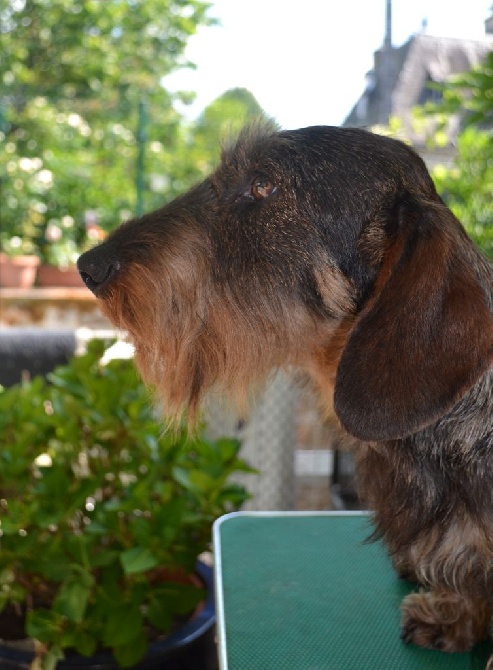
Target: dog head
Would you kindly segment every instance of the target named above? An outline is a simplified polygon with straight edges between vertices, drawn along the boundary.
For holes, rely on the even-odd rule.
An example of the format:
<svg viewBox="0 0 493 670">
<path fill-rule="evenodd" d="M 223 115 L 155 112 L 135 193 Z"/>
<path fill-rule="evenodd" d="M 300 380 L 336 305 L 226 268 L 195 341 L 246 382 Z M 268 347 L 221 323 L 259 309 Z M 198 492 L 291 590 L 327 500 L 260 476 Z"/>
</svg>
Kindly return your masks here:
<svg viewBox="0 0 493 670">
<path fill-rule="evenodd" d="M 306 369 L 319 383 L 323 394 L 331 397 L 334 384 L 334 409 L 343 426 L 357 438 L 372 440 L 399 438 L 431 423 L 453 406 L 489 366 L 492 355 L 493 324 L 483 277 L 487 266 L 438 196 L 422 160 L 405 144 L 360 130 L 320 127 L 278 132 L 270 126 L 247 129 L 232 148 L 224 151 L 220 166 L 208 179 L 160 210 L 121 225 L 104 243 L 79 258 L 79 269 L 88 287 L 96 294 L 110 319 L 130 333 L 136 346 L 136 360 L 144 377 L 160 390 L 169 411 L 177 415 L 185 405 L 193 413 L 205 391 L 219 384 L 242 402 L 252 384 L 264 378 L 272 368 L 292 365 Z"/>
</svg>

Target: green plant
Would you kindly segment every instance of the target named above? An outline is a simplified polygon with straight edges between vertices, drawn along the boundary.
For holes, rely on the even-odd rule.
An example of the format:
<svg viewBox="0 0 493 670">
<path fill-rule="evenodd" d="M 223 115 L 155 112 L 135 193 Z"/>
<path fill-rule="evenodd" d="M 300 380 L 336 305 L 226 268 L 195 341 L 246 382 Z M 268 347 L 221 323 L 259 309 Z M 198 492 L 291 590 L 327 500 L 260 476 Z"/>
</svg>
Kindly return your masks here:
<svg viewBox="0 0 493 670">
<path fill-rule="evenodd" d="M 68 648 L 89 656 L 98 648 L 111 649 L 120 665 L 133 665 L 144 654 L 151 634 L 166 634 L 178 617 L 191 613 L 204 594 L 183 577 L 194 572 L 197 556 L 209 547 L 211 524 L 221 514 L 237 509 L 247 497 L 246 490 L 228 479 L 236 471 L 252 471 L 238 458 L 239 442 L 229 439 L 209 441 L 201 436 L 191 437 L 184 431 L 168 434 L 154 417 L 147 393 L 129 360 L 115 360 L 102 365 L 103 341 L 93 341 L 84 355 L 49 374 L 49 384 L 40 377 L 0 392 L 0 607 L 12 617 L 19 612 L 25 620 L 25 635 L 41 642 L 43 668 L 52 668 Z"/>
<path fill-rule="evenodd" d="M 86 209 L 97 209 L 100 225 L 108 231 L 132 214 L 135 208 L 135 164 L 138 148 L 137 130 L 139 102 L 145 97 L 149 104 L 145 174 L 166 174 L 168 186 L 159 196 L 172 197 L 181 189 L 182 172 L 176 151 L 187 152 L 180 147 L 181 115 L 176 111 L 174 102 L 192 97 L 190 93 L 169 93 L 161 84 L 163 77 L 189 64 L 184 52 L 189 39 L 200 26 L 210 25 L 209 3 L 198 0 L 145 0 L 134 2 L 115 0 L 70 2 L 66 0 L 0 0 L 2 55 L 0 62 L 0 175 L 2 191 L 1 231 L 18 240 L 26 235 L 25 229 L 33 218 L 41 221 L 40 244 L 44 244 L 44 231 L 51 220 L 60 221 L 67 216 L 73 217 L 72 239 L 79 245 L 78 235 L 82 234 Z"/>
<path fill-rule="evenodd" d="M 470 236 L 489 258 L 493 260 L 493 205 L 491 201 L 491 194 L 493 186 L 493 166 L 491 158 L 493 154 L 493 135 L 490 131 L 480 130 L 470 125 L 459 135 L 456 142 L 457 151 L 452 167 L 447 167 L 439 165 L 435 166 L 432 173 L 437 189 L 447 204 L 462 223 Z"/>
<path fill-rule="evenodd" d="M 33 210 L 29 210 L 20 224 L 15 227 L 7 225 L 0 225 L 0 251 L 11 257 L 16 257 L 26 255 L 39 255 L 38 240 L 41 234 L 42 218 Z M 0 179 L 0 189 L 2 185 Z"/>
<path fill-rule="evenodd" d="M 436 129 L 435 135 L 431 139 L 431 143 L 444 145 L 449 138 L 448 129 L 450 119 L 455 117 L 455 124 L 460 119 L 461 130 L 455 141 L 456 153 L 452 167 L 447 167 L 439 165 L 434 168 L 433 175 L 438 190 L 447 204 L 462 222 L 469 234 L 489 258 L 493 260 L 493 208 L 491 202 L 491 194 L 493 186 L 493 167 L 492 163 L 493 145 L 492 123 L 493 117 L 493 51 L 490 51 L 483 61 L 469 71 L 457 75 L 441 84 L 434 84 L 433 88 L 439 92 L 440 102 L 429 103 L 417 111 L 421 119 L 427 119 L 432 121 Z"/>
</svg>

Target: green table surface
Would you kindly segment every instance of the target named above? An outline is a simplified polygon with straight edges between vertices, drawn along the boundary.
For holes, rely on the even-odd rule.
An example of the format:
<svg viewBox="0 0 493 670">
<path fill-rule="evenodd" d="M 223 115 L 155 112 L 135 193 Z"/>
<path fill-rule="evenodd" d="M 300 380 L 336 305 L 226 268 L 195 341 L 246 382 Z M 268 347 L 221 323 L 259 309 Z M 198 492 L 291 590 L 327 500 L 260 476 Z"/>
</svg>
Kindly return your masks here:
<svg viewBox="0 0 493 670">
<path fill-rule="evenodd" d="M 371 531 L 371 522 L 366 514 L 326 513 L 245 513 L 226 515 L 217 521 L 214 528 L 214 546 L 219 649 L 221 670 L 449 670 L 484 669 L 491 648 L 489 644 L 478 645 L 471 653 L 447 654 L 404 644 L 400 639 L 400 602 L 406 594 L 417 587 L 396 577 L 382 543 L 365 543 Z"/>
</svg>

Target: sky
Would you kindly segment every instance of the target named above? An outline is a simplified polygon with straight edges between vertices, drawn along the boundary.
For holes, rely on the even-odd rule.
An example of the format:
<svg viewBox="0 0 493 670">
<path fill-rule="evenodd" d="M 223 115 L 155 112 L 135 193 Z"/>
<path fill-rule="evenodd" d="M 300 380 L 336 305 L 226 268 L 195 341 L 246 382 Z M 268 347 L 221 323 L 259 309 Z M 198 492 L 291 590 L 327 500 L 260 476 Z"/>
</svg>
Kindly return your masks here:
<svg viewBox="0 0 493 670">
<path fill-rule="evenodd" d="M 165 78 L 164 83 L 170 90 L 194 90 L 198 96 L 192 106 L 179 108 L 190 119 L 196 118 L 207 104 L 230 88 L 245 87 L 254 95 L 265 112 L 286 129 L 318 124 L 340 125 L 364 89 L 365 74 L 373 67 L 373 52 L 382 46 L 385 30 L 385 0 L 243 0 L 215 0 L 209 13 L 221 21 L 219 26 L 202 28 L 189 41 L 185 55 L 198 66 L 194 71 L 181 70 Z M 422 31 L 423 21 L 427 22 L 426 33 L 435 36 L 485 40 L 484 21 L 489 15 L 493 0 L 392 0 L 392 41 L 394 46 L 401 46 L 412 35 Z"/>
</svg>

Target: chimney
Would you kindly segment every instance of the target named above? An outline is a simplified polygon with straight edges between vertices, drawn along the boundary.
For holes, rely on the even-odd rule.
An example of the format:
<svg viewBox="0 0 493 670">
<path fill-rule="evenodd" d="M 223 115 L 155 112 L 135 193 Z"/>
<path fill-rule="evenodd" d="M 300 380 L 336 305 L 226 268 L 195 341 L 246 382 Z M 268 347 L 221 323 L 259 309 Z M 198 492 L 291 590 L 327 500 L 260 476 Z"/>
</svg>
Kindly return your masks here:
<svg viewBox="0 0 493 670">
<path fill-rule="evenodd" d="M 375 54 L 375 58 L 374 71 L 376 79 L 376 86 L 379 92 L 378 97 L 378 123 L 387 123 L 392 112 L 392 92 L 395 76 L 396 62 L 395 50 L 392 45 L 392 0 L 385 0 L 385 33 L 383 45 Z"/>
<path fill-rule="evenodd" d="M 391 0 L 386 0 L 386 10 L 385 31 L 384 46 L 383 44 L 384 49 L 392 49 L 392 5 Z"/>
</svg>

